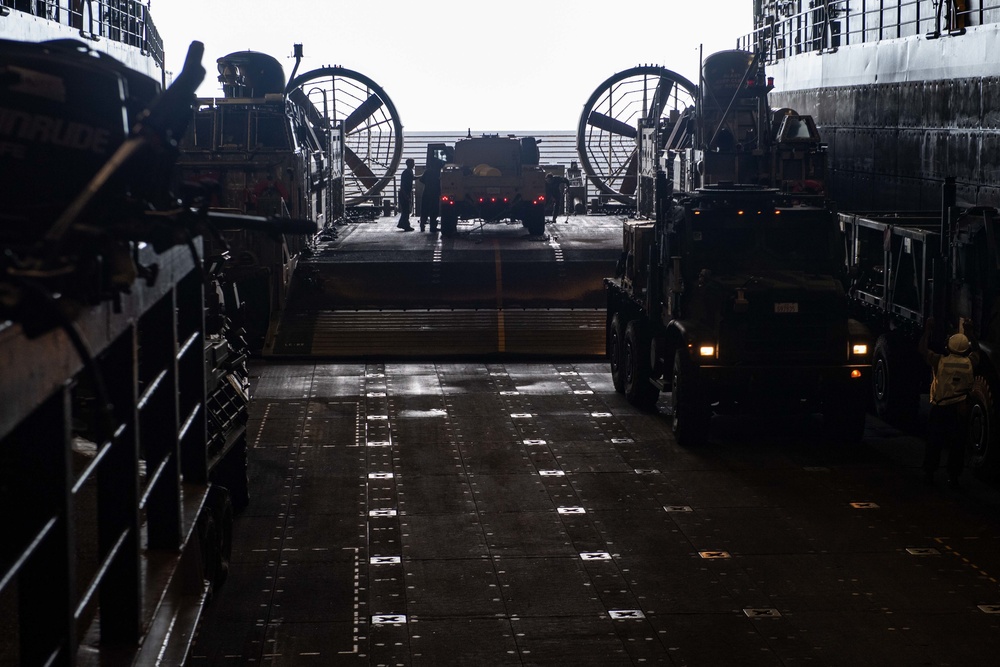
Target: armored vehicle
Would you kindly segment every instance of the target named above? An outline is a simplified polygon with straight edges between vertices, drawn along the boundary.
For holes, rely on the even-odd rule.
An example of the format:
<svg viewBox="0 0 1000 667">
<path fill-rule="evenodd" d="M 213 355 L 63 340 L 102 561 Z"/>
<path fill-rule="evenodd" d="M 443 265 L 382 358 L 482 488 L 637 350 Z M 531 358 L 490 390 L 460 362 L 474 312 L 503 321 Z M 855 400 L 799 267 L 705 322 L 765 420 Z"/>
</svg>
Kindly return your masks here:
<svg viewBox="0 0 1000 667">
<path fill-rule="evenodd" d="M 544 234 L 545 220 L 545 172 L 539 164 L 539 153 L 535 137 L 501 137 L 497 135 L 484 135 L 476 138 L 470 136 L 457 142 L 453 148 L 438 144 L 428 144 L 428 164 L 443 155 L 445 163 L 441 172 L 441 194 L 440 209 L 442 234 L 454 233 L 458 220 L 479 219 L 488 222 L 508 219 L 521 221 L 532 235 Z"/>
</svg>

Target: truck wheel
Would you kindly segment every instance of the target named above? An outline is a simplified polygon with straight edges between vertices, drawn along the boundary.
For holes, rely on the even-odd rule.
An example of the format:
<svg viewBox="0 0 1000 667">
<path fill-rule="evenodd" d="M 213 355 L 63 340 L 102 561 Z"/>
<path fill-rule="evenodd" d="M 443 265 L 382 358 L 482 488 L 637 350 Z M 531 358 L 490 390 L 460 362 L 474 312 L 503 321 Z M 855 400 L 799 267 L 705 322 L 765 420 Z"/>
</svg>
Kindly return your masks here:
<svg viewBox="0 0 1000 667">
<path fill-rule="evenodd" d="M 698 386 L 693 363 L 687 358 L 685 349 L 675 351 L 673 368 L 672 389 L 671 397 L 673 412 L 673 422 L 672 427 L 677 443 L 683 447 L 699 446 L 707 443 L 711 412 Z"/>
<path fill-rule="evenodd" d="M 659 389 L 650 382 L 651 375 L 650 352 L 650 339 L 642 324 L 637 320 L 632 320 L 625 326 L 624 342 L 622 357 L 624 393 L 627 400 L 633 405 L 644 411 L 653 411 L 659 395 Z"/>
<path fill-rule="evenodd" d="M 248 449 L 245 431 L 220 463 L 215 479 L 220 486 L 224 487 L 228 490 L 234 511 L 238 513 L 248 506 L 250 500 L 248 476 Z"/>
<path fill-rule="evenodd" d="M 899 425 L 913 422 L 919 410 L 919 393 L 914 378 L 917 373 L 906 373 L 905 361 L 897 343 L 891 343 L 888 336 L 882 335 L 877 340 L 873 354 L 872 381 L 873 400 L 876 414 L 885 421 Z"/>
<path fill-rule="evenodd" d="M 980 375 L 975 377 L 970 397 L 969 432 L 969 466 L 978 477 L 985 479 L 991 479 L 997 476 L 998 443 L 996 443 L 997 413 L 990 380 L 984 376 Z"/>
<path fill-rule="evenodd" d="M 208 584 L 207 597 L 210 601 L 227 580 L 232 553 L 233 510 L 228 491 L 223 487 L 213 484 L 209 490 L 209 494 L 198 521 L 198 540 L 201 553 L 203 578 Z"/>
<path fill-rule="evenodd" d="M 233 507 L 228 490 L 222 487 L 214 486 L 210 490 L 209 501 L 211 505 L 211 512 L 214 516 L 217 533 L 217 549 L 215 555 L 217 559 L 213 584 L 216 589 L 221 588 L 227 579 L 232 555 L 232 536 L 234 521 Z"/>
<path fill-rule="evenodd" d="M 450 210 L 451 207 L 442 208 L 440 219 L 441 217 L 441 230 L 442 236 L 450 236 L 455 234 L 457 230 L 457 224 L 458 218 L 457 214 L 454 210 Z"/>
<path fill-rule="evenodd" d="M 544 234 L 545 228 L 545 212 L 538 207 L 533 207 L 525 214 L 524 225 L 530 234 L 536 236 Z"/>
<path fill-rule="evenodd" d="M 623 346 L 624 342 L 623 338 L 624 334 L 621 314 L 616 312 L 612 317 L 607 334 L 608 342 L 608 353 L 610 365 L 610 370 L 613 383 L 616 392 L 623 393 L 625 389 L 623 362 Z"/>
<path fill-rule="evenodd" d="M 200 515 L 198 521 L 197 532 L 202 564 L 202 577 L 208 585 L 207 599 L 211 600 L 215 593 L 215 583 L 218 577 L 218 571 L 220 559 L 219 549 L 220 545 L 219 536 L 219 529 L 216 522 L 215 514 L 210 507 L 206 506 Z"/>
</svg>

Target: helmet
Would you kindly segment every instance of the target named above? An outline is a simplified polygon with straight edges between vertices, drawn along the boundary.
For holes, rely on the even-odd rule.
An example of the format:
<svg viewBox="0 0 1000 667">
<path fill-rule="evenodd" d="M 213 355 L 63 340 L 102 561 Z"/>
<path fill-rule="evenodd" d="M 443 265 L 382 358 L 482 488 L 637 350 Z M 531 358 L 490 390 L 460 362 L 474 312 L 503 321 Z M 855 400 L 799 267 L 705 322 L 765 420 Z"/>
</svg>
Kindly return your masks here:
<svg viewBox="0 0 1000 667">
<path fill-rule="evenodd" d="M 969 352 L 971 346 L 968 338 L 963 334 L 955 334 L 950 336 L 947 342 L 947 347 L 950 353 L 963 355 Z"/>
</svg>

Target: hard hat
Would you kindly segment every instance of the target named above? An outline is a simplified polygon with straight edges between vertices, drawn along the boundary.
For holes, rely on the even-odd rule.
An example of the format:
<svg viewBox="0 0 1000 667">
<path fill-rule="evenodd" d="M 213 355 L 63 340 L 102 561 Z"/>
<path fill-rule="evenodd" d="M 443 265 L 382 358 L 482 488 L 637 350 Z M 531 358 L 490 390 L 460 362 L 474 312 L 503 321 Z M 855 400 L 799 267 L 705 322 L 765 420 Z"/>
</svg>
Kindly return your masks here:
<svg viewBox="0 0 1000 667">
<path fill-rule="evenodd" d="M 964 354 L 968 352 L 971 346 L 968 338 L 963 334 L 955 334 L 950 336 L 947 343 L 948 351 L 954 354 Z"/>
</svg>

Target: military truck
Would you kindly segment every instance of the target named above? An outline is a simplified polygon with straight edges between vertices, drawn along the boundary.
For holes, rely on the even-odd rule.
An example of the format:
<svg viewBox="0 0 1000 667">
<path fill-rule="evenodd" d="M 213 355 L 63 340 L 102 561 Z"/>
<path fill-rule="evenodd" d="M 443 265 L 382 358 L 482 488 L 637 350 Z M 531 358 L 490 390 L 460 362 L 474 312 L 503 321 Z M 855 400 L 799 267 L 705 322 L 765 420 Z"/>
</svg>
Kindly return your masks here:
<svg viewBox="0 0 1000 667">
<path fill-rule="evenodd" d="M 472 138 L 471 134 L 451 147 L 433 143 L 427 147 L 427 164 L 433 159 L 443 159 L 445 163 L 441 171 L 441 190 L 440 211 L 442 234 L 454 233 L 458 220 L 480 219 L 488 223 L 506 219 L 519 220 L 531 235 L 542 235 L 545 228 L 545 173 L 539 162 L 538 141 L 533 137 L 522 137 L 490 135 Z"/>
<path fill-rule="evenodd" d="M 707 441 L 712 413 L 781 408 L 823 413 L 828 432 L 841 441 L 858 441 L 863 434 L 870 363 L 870 335 L 866 327 L 848 315 L 844 245 L 835 211 L 823 194 L 824 150 L 811 119 L 789 110 L 772 111 L 766 104 L 770 85 L 753 53 L 728 50 L 705 58 L 697 105 L 677 119 L 640 129 L 639 160 L 656 159 L 657 165 L 640 165 L 640 173 L 654 175 L 641 181 L 654 205 L 653 219 L 624 222 L 623 252 L 614 277 L 606 279 L 608 355 L 614 387 L 642 409 L 654 409 L 661 391 L 670 391 L 675 436 L 685 447 Z"/>
<path fill-rule="evenodd" d="M 957 206 L 954 178 L 944 180 L 941 211 L 839 214 L 847 237 L 847 262 L 852 279 L 850 293 L 852 313 L 872 330 L 875 339 L 871 390 L 876 414 L 887 421 L 905 429 L 916 424 L 921 396 L 930 386 L 930 369 L 918 355 L 917 344 L 928 318 L 935 318 L 930 347 L 943 351 L 946 338 L 964 318 L 980 343 L 981 353 L 971 396 L 967 439 L 969 467 L 981 478 L 995 478 L 1000 470 L 1000 453 L 997 393 L 1000 388 L 1000 369 L 995 351 L 1000 348 L 1000 273 L 997 240 L 1000 229 L 1000 211 L 993 207 Z"/>
</svg>

